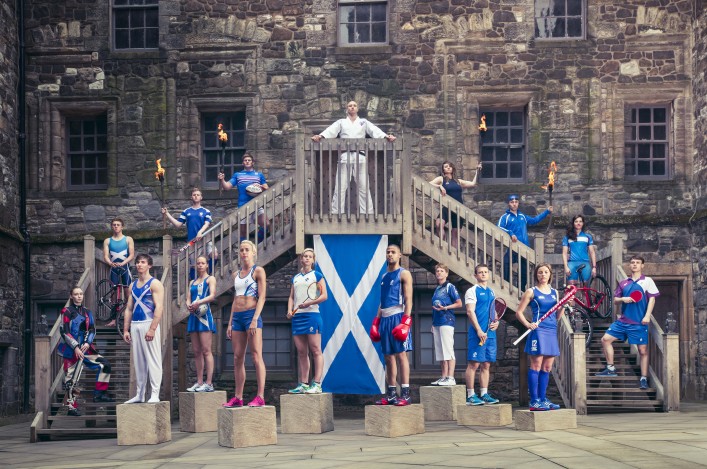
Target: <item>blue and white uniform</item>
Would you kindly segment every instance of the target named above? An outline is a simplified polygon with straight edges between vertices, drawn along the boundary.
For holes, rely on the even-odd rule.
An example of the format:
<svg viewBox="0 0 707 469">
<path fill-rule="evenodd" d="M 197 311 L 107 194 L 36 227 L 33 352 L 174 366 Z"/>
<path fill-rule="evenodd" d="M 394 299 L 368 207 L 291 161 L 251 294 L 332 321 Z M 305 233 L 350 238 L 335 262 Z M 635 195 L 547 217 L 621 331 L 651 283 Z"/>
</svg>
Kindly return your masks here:
<svg viewBox="0 0 707 469">
<path fill-rule="evenodd" d="M 642 275 L 636 282 L 630 277 L 621 281 L 614 293 L 615 298 L 628 297 L 635 291 L 642 293 L 642 299 L 636 303 L 622 303 L 621 317 L 610 326 L 606 333 L 622 341 L 628 340 L 629 344 L 644 345 L 648 343 L 648 326 L 641 323 L 647 310 L 649 298 L 657 298 L 660 294 L 652 278 Z"/>
<path fill-rule="evenodd" d="M 250 171 L 244 171 L 246 170 L 234 173 L 229 181 L 232 186 L 237 187 L 238 191 L 238 208 L 244 205 L 252 199 L 246 190 L 246 187 L 255 183 L 262 185 L 266 184 L 266 180 L 263 173 L 254 170 Z"/>
<path fill-rule="evenodd" d="M 593 238 L 590 234 L 580 231 L 575 240 L 569 238 L 565 236 L 562 241 L 562 246 L 568 248 L 568 267 L 571 273 L 567 280 L 581 280 L 584 282 L 590 281 L 592 268 L 590 263 L 589 246 L 594 246 Z M 585 266 L 582 272 L 582 278 L 580 279 L 576 271 L 579 266 L 584 264 Z"/>
<path fill-rule="evenodd" d="M 514 214 L 509 208 L 505 214 L 501 216 L 497 226 L 511 236 L 515 235 L 518 241 L 529 247 L 528 232 L 527 227 L 535 225 L 539 223 L 551 213 L 548 209 L 534 217 L 530 217 L 519 211 Z M 503 277 L 505 281 L 510 281 L 510 264 L 518 262 L 518 254 L 514 252 L 512 255 L 512 261 L 509 251 L 505 252 L 503 260 Z M 524 262 L 520 262 L 520 288 L 524 290 L 527 283 L 527 264 Z"/>
<path fill-rule="evenodd" d="M 122 239 L 117 240 L 112 237 L 109 240 L 108 248 L 111 261 L 117 263 L 124 262 L 129 256 L 129 246 L 126 235 L 121 238 Z M 131 279 L 129 263 L 121 267 L 111 267 L 110 272 L 110 280 L 115 285 L 121 284 L 126 286 L 130 285 Z"/>
<path fill-rule="evenodd" d="M 560 312 L 559 310 L 541 322 L 535 330 L 531 331 L 526 340 L 525 351 L 528 355 L 559 356 L 559 345 L 557 335 L 557 316 Z M 532 318 L 531 322 L 535 322 L 554 306 L 557 304 L 559 296 L 557 290 L 553 289 L 548 293 L 544 293 L 534 286 L 533 290 L 534 298 L 531 300 L 530 305 L 532 312 Z"/>
<path fill-rule="evenodd" d="M 323 324 L 318 303 L 305 308 L 298 309 L 294 316 L 292 316 L 292 335 L 321 334 L 323 328 Z M 319 282 L 323 277 L 321 273 L 313 270 L 307 273 L 299 273 L 292 277 L 292 286 L 294 290 L 294 308 L 308 299 L 307 290 L 311 284 Z"/>
<path fill-rule="evenodd" d="M 180 214 L 178 221 L 187 225 L 187 237 L 189 241 L 195 239 L 199 231 L 204 225 L 206 222 L 211 223 L 212 219 L 211 212 L 207 209 L 203 207 L 196 208 L 189 207 Z"/>
<path fill-rule="evenodd" d="M 216 333 L 216 328 L 212 313 L 210 308 L 210 304 L 207 303 L 200 305 L 206 307 L 206 312 L 202 314 L 197 310 L 191 313 L 188 320 L 187 329 L 187 333 L 198 332 L 209 332 Z M 210 294 L 209 286 L 207 282 L 209 276 L 201 282 L 197 284 L 197 280 L 191 281 L 190 290 L 191 302 L 208 297 Z"/>
<path fill-rule="evenodd" d="M 477 321 L 481 329 L 485 331 L 489 325 L 489 308 L 494 307 L 495 295 L 493 291 L 490 287 L 483 287 L 480 285 L 474 285 L 465 292 L 465 305 L 473 305 Z M 467 356 L 467 361 L 482 362 L 488 362 L 492 363 L 496 362 L 497 349 L 496 330 L 488 330 L 487 334 L 487 338 L 483 345 L 479 345 L 480 339 L 475 328 L 470 325 L 468 331 L 467 337 L 468 341 Z"/>
<path fill-rule="evenodd" d="M 258 284 L 253 275 L 257 267 L 255 264 L 245 277 L 240 277 L 240 271 L 237 272 L 234 279 L 234 296 L 241 296 L 258 298 Z M 243 332 L 248 331 L 253 318 L 255 314 L 255 309 L 252 309 L 244 311 L 238 312 L 233 311 L 232 330 Z M 257 322 L 257 328 L 263 328 L 262 316 L 259 316 Z"/>
<path fill-rule="evenodd" d="M 381 349 L 384 355 L 390 355 L 413 350 L 412 343 L 412 333 L 409 333 L 405 341 L 402 342 L 395 339 L 392 335 L 392 330 L 401 323 L 405 307 L 401 281 L 401 275 L 404 270 L 402 267 L 392 272 L 387 272 L 382 276 L 380 284 L 381 288 L 381 319 L 379 330 L 381 337 Z"/>
<path fill-rule="evenodd" d="M 432 308 L 433 318 L 433 334 L 435 357 L 436 361 L 442 361 L 455 359 L 454 350 L 454 337 L 455 315 L 454 310 L 437 310 Z M 449 306 L 457 302 L 460 298 L 459 294 L 455 286 L 451 282 L 446 282 L 436 287 L 432 297 L 432 305 L 436 305 L 444 307 Z"/>
<path fill-rule="evenodd" d="M 131 347 L 135 369 L 135 374 L 137 385 L 137 396 L 144 398 L 147 380 L 149 377 L 153 397 L 158 397 L 161 384 L 162 372 L 161 327 L 157 326 L 152 340 L 148 342 L 145 338 L 154 317 L 155 305 L 150 285 L 156 280 L 152 277 L 140 287 L 138 286 L 139 280 L 133 282 L 131 290 L 133 305 L 133 312 L 130 325 Z"/>
</svg>

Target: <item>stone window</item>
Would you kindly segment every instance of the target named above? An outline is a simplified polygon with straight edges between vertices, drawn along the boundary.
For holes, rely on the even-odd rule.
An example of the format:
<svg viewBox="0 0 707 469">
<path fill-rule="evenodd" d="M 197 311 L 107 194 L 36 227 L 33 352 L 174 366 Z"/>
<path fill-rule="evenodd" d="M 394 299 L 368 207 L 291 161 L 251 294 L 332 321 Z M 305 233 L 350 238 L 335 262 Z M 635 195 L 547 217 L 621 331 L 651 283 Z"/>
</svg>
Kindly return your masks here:
<svg viewBox="0 0 707 469">
<path fill-rule="evenodd" d="M 652 180 L 669 178 L 669 110 L 667 106 L 637 106 L 628 108 L 624 114 L 624 163 L 626 179 L 648 179 Z"/>
<path fill-rule="evenodd" d="M 583 39 L 585 36 L 585 22 L 586 0 L 535 0 L 535 11 L 534 15 L 535 23 L 535 37 L 543 39 Z"/>
<path fill-rule="evenodd" d="M 388 5 L 386 1 L 367 2 L 356 0 L 339 0 L 338 31 L 339 46 L 372 45 L 384 45 L 388 43 Z"/>
<path fill-rule="evenodd" d="M 219 167 L 223 167 L 226 178 L 230 178 L 233 173 L 242 169 L 242 157 L 245 152 L 245 124 L 246 118 L 245 111 L 240 111 L 231 113 L 217 112 L 202 113 L 202 147 L 203 155 L 202 159 L 205 187 L 217 187 Z M 224 131 L 228 134 L 228 141 L 223 152 L 218 137 L 218 124 L 223 124 Z M 257 166 L 257 154 L 256 159 Z"/>
<path fill-rule="evenodd" d="M 485 117 L 487 131 L 480 131 L 480 155 L 483 166 L 480 179 L 487 181 L 510 183 L 524 182 L 525 173 L 526 133 L 526 116 L 523 109 L 499 109 L 485 110 L 481 109 L 479 114 Z"/>
<path fill-rule="evenodd" d="M 113 22 L 114 46 L 115 50 L 134 49 L 157 49 L 159 45 L 159 11 L 158 0 L 113 0 Z"/>
<path fill-rule="evenodd" d="M 99 116 L 82 118 L 74 117 L 67 118 L 66 125 L 67 156 L 68 160 L 67 169 L 67 190 L 76 190 L 104 189 L 108 187 L 108 159 L 107 136 L 107 120 L 105 114 Z"/>
</svg>

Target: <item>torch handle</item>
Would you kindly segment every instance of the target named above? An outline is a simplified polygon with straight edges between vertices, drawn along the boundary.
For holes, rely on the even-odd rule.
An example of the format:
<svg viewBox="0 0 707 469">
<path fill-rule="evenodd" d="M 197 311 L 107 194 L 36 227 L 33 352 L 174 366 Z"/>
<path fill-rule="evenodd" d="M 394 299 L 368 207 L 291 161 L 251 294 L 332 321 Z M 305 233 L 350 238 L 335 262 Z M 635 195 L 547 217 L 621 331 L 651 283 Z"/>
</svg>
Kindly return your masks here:
<svg viewBox="0 0 707 469">
<path fill-rule="evenodd" d="M 546 234 L 548 233 L 552 226 L 553 222 L 553 211 L 551 211 L 549 216 L 549 220 L 548 225 L 546 229 Z M 552 191 L 549 191 L 549 205 L 551 208 L 553 204 L 552 199 Z"/>
<path fill-rule="evenodd" d="M 222 142 L 221 147 L 221 151 L 219 155 L 219 171 L 220 173 L 224 173 L 223 162 L 225 158 L 225 148 Z M 217 179 L 219 183 L 219 196 L 221 196 L 223 191 L 222 182 L 217 177 Z M 224 176 L 225 178 L 225 173 Z"/>
</svg>

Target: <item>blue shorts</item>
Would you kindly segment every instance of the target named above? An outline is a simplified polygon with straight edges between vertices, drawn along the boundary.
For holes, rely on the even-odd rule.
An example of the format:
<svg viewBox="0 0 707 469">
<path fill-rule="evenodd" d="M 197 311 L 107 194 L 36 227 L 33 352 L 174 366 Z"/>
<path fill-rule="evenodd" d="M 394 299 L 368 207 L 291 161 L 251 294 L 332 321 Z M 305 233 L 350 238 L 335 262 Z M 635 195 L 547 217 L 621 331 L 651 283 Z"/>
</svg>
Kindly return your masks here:
<svg viewBox="0 0 707 469">
<path fill-rule="evenodd" d="M 570 271 L 570 275 L 566 280 L 580 280 L 584 282 L 589 282 L 591 278 L 592 269 L 589 261 L 568 261 L 568 267 Z M 584 264 L 585 266 L 581 272 L 581 279 L 576 271 L 579 266 Z"/>
<path fill-rule="evenodd" d="M 560 356 L 557 334 L 557 329 L 553 327 L 554 328 L 539 328 L 530 332 L 526 339 L 525 352 L 529 355 L 556 356 Z"/>
<path fill-rule="evenodd" d="M 115 285 L 123 285 L 128 286 L 132 283 L 132 278 L 130 274 L 130 265 L 126 265 L 121 267 L 112 267 L 110 270 L 110 278 L 111 282 Z"/>
<path fill-rule="evenodd" d="M 619 321 L 614 321 L 606 331 L 606 334 L 608 334 L 622 342 L 628 340 L 628 344 L 643 345 L 648 345 L 648 325 L 638 324 L 630 324 Z"/>
<path fill-rule="evenodd" d="M 241 312 L 233 312 L 232 326 L 232 330 L 235 331 L 244 332 L 249 330 L 253 317 L 255 313 L 255 309 L 245 311 Z M 257 328 L 262 329 L 263 325 L 262 316 L 259 316 L 257 322 Z"/>
<path fill-rule="evenodd" d="M 196 315 L 191 312 L 188 319 L 187 328 L 187 333 L 200 332 L 209 332 L 216 333 L 216 328 L 214 320 L 212 314 L 210 310 L 200 318 Z"/>
<path fill-rule="evenodd" d="M 292 318 L 292 335 L 321 334 L 323 327 L 323 322 L 320 313 L 306 312 L 302 313 L 296 313 Z"/>
<path fill-rule="evenodd" d="M 479 345 L 480 340 L 475 329 L 471 328 L 468 333 L 468 342 L 467 361 L 496 363 L 497 347 L 496 337 L 488 337 L 483 345 Z"/>
<path fill-rule="evenodd" d="M 379 330 L 381 337 L 381 350 L 384 355 L 390 355 L 413 350 L 412 341 L 412 328 L 405 341 L 402 342 L 395 339 L 392 335 L 392 330 L 401 323 L 401 320 L 404 313 L 401 312 L 387 317 L 382 317 L 380 323 Z"/>
</svg>

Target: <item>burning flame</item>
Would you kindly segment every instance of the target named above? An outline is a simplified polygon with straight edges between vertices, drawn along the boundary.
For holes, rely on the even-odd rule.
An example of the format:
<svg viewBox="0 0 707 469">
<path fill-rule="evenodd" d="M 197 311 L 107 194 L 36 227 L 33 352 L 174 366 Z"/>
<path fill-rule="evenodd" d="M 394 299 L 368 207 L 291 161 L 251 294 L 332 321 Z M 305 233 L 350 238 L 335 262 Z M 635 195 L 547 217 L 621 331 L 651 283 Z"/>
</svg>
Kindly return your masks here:
<svg viewBox="0 0 707 469">
<path fill-rule="evenodd" d="M 483 131 L 483 132 L 487 131 L 486 121 L 486 117 L 484 113 L 483 115 L 482 113 L 481 120 L 479 127 L 479 131 Z"/>
<path fill-rule="evenodd" d="M 555 173 L 557 170 L 557 166 L 555 162 L 556 161 L 552 161 L 549 167 L 548 177 L 548 181 L 547 185 L 541 187 L 544 189 L 546 189 L 550 192 L 552 192 L 554 188 L 555 178 Z"/>
<path fill-rule="evenodd" d="M 228 142 L 228 134 L 223 130 L 223 126 L 220 122 L 218 125 L 218 138 L 220 142 L 224 145 Z"/>
<path fill-rule="evenodd" d="M 164 180 L 165 170 L 161 165 L 161 159 L 157 159 L 156 162 L 157 167 L 157 171 L 155 172 L 155 176 L 157 180 L 163 181 Z"/>
</svg>

